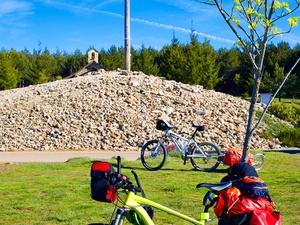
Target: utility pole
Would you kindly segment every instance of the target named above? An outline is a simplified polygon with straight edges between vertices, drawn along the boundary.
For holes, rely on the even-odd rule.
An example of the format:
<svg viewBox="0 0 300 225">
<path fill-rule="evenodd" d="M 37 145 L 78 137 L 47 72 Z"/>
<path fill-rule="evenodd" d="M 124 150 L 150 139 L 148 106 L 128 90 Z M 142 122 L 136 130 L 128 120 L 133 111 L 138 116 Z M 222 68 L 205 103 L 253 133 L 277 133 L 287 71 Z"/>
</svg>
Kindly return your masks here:
<svg viewBox="0 0 300 225">
<path fill-rule="evenodd" d="M 124 56 L 125 64 L 125 70 L 130 71 L 131 69 L 131 55 L 130 50 L 131 52 L 130 37 L 130 0 L 125 0 L 125 16 L 124 33 L 124 44 L 125 58 Z"/>
</svg>

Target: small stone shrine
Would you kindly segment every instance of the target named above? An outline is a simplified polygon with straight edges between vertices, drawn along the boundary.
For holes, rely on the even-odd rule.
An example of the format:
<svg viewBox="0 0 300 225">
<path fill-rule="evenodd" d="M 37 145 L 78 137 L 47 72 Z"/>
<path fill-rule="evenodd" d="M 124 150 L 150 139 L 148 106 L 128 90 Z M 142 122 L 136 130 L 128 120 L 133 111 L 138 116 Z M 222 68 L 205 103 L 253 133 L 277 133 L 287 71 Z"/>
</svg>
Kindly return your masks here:
<svg viewBox="0 0 300 225">
<path fill-rule="evenodd" d="M 78 71 L 66 77 L 66 78 L 70 78 L 87 75 L 94 74 L 102 69 L 101 65 L 99 63 L 99 54 L 94 48 L 90 48 L 87 52 L 87 63 L 89 63 Z"/>
</svg>

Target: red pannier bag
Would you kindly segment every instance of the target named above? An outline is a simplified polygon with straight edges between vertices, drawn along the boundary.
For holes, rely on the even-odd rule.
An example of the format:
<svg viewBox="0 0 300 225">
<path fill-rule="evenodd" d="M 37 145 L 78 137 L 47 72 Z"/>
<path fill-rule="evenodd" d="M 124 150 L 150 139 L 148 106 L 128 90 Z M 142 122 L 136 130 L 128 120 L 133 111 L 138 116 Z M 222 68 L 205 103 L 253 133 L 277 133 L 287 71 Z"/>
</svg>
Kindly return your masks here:
<svg viewBox="0 0 300 225">
<path fill-rule="evenodd" d="M 223 213 L 226 213 L 235 202 L 239 200 L 239 198 L 241 195 L 241 193 L 239 189 L 235 187 L 230 187 L 219 192 L 217 201 L 215 206 L 214 207 L 214 211 L 216 216 L 219 218 L 221 217 Z M 241 213 L 243 213 L 242 211 Z"/>
<path fill-rule="evenodd" d="M 253 211 L 252 214 L 249 225 L 282 225 L 282 221 L 280 212 L 276 211 L 272 211 L 256 210 L 257 211 Z"/>
<path fill-rule="evenodd" d="M 239 149 L 232 148 L 228 148 L 227 150 L 226 148 L 225 154 L 223 158 L 223 162 L 225 165 L 232 166 L 240 162 L 241 160 L 242 155 L 242 151 Z M 254 158 L 253 154 L 249 153 L 248 160 L 248 162 L 247 163 L 251 165 L 254 163 Z"/>
<path fill-rule="evenodd" d="M 117 199 L 117 192 L 115 188 L 111 185 L 109 181 L 110 175 L 114 173 L 114 169 L 110 163 L 98 161 L 91 164 L 91 198 L 97 201 L 104 202 L 115 202 Z"/>
<path fill-rule="evenodd" d="M 225 215 L 228 216 L 232 216 L 246 213 L 251 214 L 250 225 L 282 225 L 280 213 L 274 210 L 274 203 L 264 198 L 260 197 L 255 199 L 242 195 L 239 189 L 235 187 L 232 187 L 221 191 L 220 190 L 216 204 L 214 208 L 214 211 L 217 217 L 220 218 Z"/>
</svg>

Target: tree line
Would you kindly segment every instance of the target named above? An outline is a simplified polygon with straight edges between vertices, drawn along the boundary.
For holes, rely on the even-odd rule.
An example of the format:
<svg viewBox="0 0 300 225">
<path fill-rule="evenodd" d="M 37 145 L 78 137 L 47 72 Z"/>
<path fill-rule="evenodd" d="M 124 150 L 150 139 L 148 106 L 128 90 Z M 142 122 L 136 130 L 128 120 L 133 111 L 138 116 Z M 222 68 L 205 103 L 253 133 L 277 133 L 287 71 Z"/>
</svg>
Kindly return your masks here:
<svg viewBox="0 0 300 225">
<path fill-rule="evenodd" d="M 181 43 L 174 37 L 170 44 L 165 46 L 159 50 L 149 47 L 142 46 L 140 49 L 132 49 L 132 70 L 138 71 L 142 71 L 146 74 L 150 74 L 163 77 L 185 83 L 202 85 L 207 89 L 212 89 L 238 96 L 247 96 L 251 90 L 252 76 L 248 76 L 251 74 L 251 66 L 248 59 L 245 54 L 236 47 L 233 47 L 229 49 L 223 48 L 215 50 L 208 41 L 199 42 L 196 36 L 191 35 L 190 41 L 185 44 Z M 39 84 L 64 78 L 74 73 L 87 64 L 86 54 L 77 49 L 74 53 L 68 53 L 60 51 L 52 53 L 46 48 L 44 49 L 34 50 L 31 52 L 26 49 L 21 51 L 1 49 L 0 54 L 0 90 L 22 87 L 34 84 Z M 300 54 L 300 43 L 292 48 L 287 42 L 281 42 L 276 45 L 272 44 L 268 45 L 264 70 L 264 76 L 262 81 L 261 92 L 273 92 L 283 79 L 284 75 L 291 67 Z M 123 67 L 123 56 L 124 49 L 121 47 L 111 46 L 108 50 L 100 49 L 99 56 L 99 62 L 105 70 L 115 70 Z M 298 65 L 280 94 L 281 97 L 287 97 L 300 98 L 300 66 Z"/>
</svg>

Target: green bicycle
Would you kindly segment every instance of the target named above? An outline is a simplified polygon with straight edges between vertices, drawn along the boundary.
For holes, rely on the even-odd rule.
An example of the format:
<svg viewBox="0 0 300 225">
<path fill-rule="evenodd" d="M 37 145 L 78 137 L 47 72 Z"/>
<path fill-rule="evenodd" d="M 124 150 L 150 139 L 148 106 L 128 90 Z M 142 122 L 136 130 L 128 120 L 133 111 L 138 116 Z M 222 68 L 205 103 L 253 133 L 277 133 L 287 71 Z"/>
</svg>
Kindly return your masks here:
<svg viewBox="0 0 300 225">
<path fill-rule="evenodd" d="M 130 224 L 139 225 L 156 225 L 153 221 L 153 208 L 157 209 L 172 215 L 178 218 L 196 225 L 205 225 L 210 219 L 208 209 L 214 205 L 216 200 L 215 196 L 218 192 L 231 186 L 231 182 L 229 182 L 218 184 L 212 184 L 202 183 L 197 185 L 197 188 L 204 187 L 208 188 L 209 190 L 206 194 L 203 199 L 204 211 L 200 215 L 200 219 L 192 218 L 174 210 L 155 202 L 150 200 L 146 198 L 145 194 L 142 188 L 137 174 L 133 170 L 132 172 L 135 178 L 136 186 L 131 182 L 127 176 L 120 173 L 121 167 L 121 162 L 119 157 L 118 160 L 118 171 L 115 173 L 111 173 L 107 178 L 112 186 L 119 192 L 124 192 L 126 197 L 124 202 L 119 200 L 117 205 L 121 204 L 115 211 L 115 215 L 112 215 L 112 219 L 109 224 L 112 225 L 122 225 L 126 219 Z M 92 225 L 106 225 L 102 223 L 96 224 L 89 224 Z M 141 196 L 137 194 L 141 192 Z"/>
</svg>

